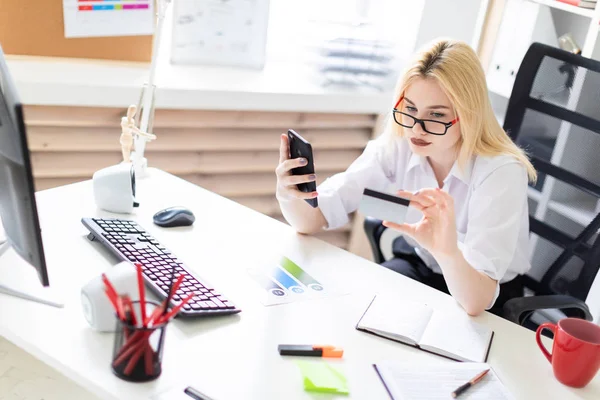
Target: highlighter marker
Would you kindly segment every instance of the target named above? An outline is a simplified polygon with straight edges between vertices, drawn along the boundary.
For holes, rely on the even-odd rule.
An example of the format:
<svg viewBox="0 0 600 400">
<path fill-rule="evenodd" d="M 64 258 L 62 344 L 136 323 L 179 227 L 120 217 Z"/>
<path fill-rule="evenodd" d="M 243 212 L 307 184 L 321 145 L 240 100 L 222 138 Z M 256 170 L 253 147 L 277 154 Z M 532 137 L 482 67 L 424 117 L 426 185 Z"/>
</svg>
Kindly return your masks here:
<svg viewBox="0 0 600 400">
<path fill-rule="evenodd" d="M 343 349 L 334 346 L 324 345 L 298 345 L 282 344 L 278 346 L 278 350 L 280 355 L 308 356 L 318 357 L 341 358 L 343 354 Z"/>
<path fill-rule="evenodd" d="M 186 394 L 195 400 L 212 400 L 211 398 L 195 389 L 190 386 L 185 389 L 184 392 Z"/>
</svg>

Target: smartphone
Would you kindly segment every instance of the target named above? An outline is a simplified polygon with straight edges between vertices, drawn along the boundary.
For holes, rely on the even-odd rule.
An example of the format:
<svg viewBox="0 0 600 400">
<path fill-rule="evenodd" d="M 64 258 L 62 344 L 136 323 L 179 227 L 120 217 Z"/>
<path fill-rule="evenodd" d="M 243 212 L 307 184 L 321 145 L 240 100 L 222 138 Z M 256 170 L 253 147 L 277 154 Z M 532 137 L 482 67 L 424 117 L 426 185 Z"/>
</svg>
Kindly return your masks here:
<svg viewBox="0 0 600 400">
<path fill-rule="evenodd" d="M 295 131 L 290 128 L 287 133 L 289 144 L 291 158 L 293 159 L 302 157 L 308 161 L 306 166 L 298 167 L 291 170 L 293 175 L 300 175 L 313 174 L 315 173 L 314 168 L 312 147 L 311 144 Z M 310 193 L 317 190 L 316 181 L 298 184 L 297 186 L 299 190 L 306 193 Z M 318 203 L 317 198 L 304 200 L 314 208 L 318 207 Z"/>
<path fill-rule="evenodd" d="M 365 188 L 359 206 L 359 210 L 363 215 L 398 224 L 403 224 L 410 204 L 410 200 L 393 195 Z"/>
</svg>

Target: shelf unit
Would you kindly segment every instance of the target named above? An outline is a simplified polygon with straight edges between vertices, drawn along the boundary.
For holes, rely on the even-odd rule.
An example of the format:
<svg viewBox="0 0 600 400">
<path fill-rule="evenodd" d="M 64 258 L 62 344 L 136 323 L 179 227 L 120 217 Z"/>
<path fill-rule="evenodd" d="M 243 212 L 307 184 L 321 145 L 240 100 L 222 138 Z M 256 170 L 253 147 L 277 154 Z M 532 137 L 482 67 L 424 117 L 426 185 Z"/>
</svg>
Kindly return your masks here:
<svg viewBox="0 0 600 400">
<path fill-rule="evenodd" d="M 594 17 L 595 10 L 586 8 L 579 7 L 556 0 L 529 0 L 529 1 L 543 5 L 553 8 L 561 10 L 578 15 L 590 18 Z"/>
<path fill-rule="evenodd" d="M 518 69 L 531 42 L 539 42 L 558 47 L 558 37 L 569 32 L 581 49 L 584 57 L 600 60 L 600 46 L 598 42 L 600 18 L 600 5 L 593 9 L 582 8 L 555 0 L 507 0 L 487 75 L 488 86 L 496 114 L 504 115 Z M 575 172 L 596 183 L 600 183 L 597 172 L 600 168 L 600 135 L 583 134 L 580 129 L 562 121 L 534 117 L 522 131 L 539 141 L 539 155 L 549 160 L 554 164 Z M 564 226 L 565 233 L 573 233 L 587 225 L 600 211 L 600 205 L 596 199 L 575 190 L 565 190 L 565 184 L 556 181 L 551 177 L 546 177 L 540 187 L 528 189 L 528 196 L 537 218 Z M 594 74 L 578 73 L 570 90 L 543 100 L 593 116 L 600 101 L 600 79 Z M 552 253 L 544 242 L 532 234 L 531 243 L 531 258 L 538 261 Z M 547 89 L 557 85 L 555 80 L 561 78 L 560 74 L 546 78 Z M 532 274 L 540 276 L 542 271 L 538 273 L 532 270 Z"/>
<path fill-rule="evenodd" d="M 531 42 L 539 42 L 558 47 L 558 37 L 567 32 L 560 32 L 564 29 L 572 30 L 576 41 L 581 47 L 583 57 L 593 58 L 600 26 L 600 7 L 589 9 L 578 7 L 555 0 L 507 0 L 504 9 L 504 13 L 498 34 L 487 78 L 488 87 L 490 91 L 502 97 L 509 98 L 518 68 Z"/>
</svg>

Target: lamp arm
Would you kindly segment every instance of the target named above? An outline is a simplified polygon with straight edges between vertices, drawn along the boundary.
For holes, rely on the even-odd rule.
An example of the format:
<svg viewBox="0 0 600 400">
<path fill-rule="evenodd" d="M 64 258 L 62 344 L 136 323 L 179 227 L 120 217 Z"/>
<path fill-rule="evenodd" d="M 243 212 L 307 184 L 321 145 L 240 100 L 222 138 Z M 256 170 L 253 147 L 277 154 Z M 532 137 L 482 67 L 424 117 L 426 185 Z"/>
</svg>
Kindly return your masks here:
<svg viewBox="0 0 600 400">
<path fill-rule="evenodd" d="M 153 120 L 154 112 L 155 80 L 159 54 L 159 50 L 164 22 L 167 9 L 172 0 L 156 0 L 156 12 L 157 20 L 153 43 L 152 54 L 148 82 L 143 88 L 140 108 L 141 108 L 139 116 L 140 120 L 139 127 L 139 131 L 153 133 L 147 129 L 153 125 Z M 144 156 L 145 146 L 147 138 L 143 136 L 137 136 L 135 142 L 135 156 L 136 160 L 142 160 Z"/>
</svg>

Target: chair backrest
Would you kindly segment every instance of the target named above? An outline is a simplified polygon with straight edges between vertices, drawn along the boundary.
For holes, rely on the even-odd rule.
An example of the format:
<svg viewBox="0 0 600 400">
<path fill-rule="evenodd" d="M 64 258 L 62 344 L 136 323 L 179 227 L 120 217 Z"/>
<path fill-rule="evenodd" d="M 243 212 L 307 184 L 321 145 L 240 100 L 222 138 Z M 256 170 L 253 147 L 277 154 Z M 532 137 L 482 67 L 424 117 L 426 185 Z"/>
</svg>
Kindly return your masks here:
<svg viewBox="0 0 600 400">
<path fill-rule="evenodd" d="M 568 294 L 584 301 L 597 274 L 600 266 L 600 209 L 600 141 L 600 62 L 553 47 L 538 43 L 533 43 L 526 54 L 517 74 L 509 102 L 503 127 L 515 142 L 527 151 L 539 175 L 538 183 L 530 188 L 530 229 L 536 236 L 531 237 L 538 245 L 533 261 L 546 262 L 547 270 L 536 277 L 528 274 L 527 285 L 538 294 Z"/>
</svg>

